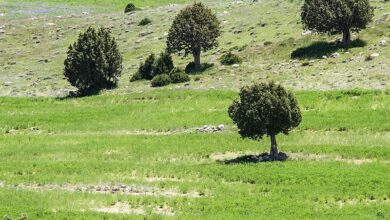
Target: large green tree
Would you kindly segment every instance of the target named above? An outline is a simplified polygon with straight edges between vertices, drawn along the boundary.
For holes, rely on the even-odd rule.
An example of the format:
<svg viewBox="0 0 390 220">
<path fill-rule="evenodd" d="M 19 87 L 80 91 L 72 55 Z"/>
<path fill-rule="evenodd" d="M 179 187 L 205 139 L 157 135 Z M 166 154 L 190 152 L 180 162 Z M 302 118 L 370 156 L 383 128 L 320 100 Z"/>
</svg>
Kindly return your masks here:
<svg viewBox="0 0 390 220">
<path fill-rule="evenodd" d="M 239 130 L 239 134 L 244 138 L 248 138 L 256 140 L 261 140 L 266 135 L 270 136 L 271 141 L 270 158 L 277 161 L 279 152 L 276 140 L 276 136 L 280 133 L 288 134 L 291 130 L 299 125 L 301 121 L 301 113 L 296 99 L 293 94 L 274 82 L 269 83 L 257 83 L 251 86 L 246 86 L 241 89 L 239 94 L 240 100 L 235 100 L 228 110 L 229 115 L 237 126 Z"/>
<path fill-rule="evenodd" d="M 302 10 L 301 16 L 304 27 L 306 29 L 321 33 L 336 34 L 342 33 L 343 37 L 342 44 L 348 44 L 351 40 L 351 31 L 358 31 L 365 28 L 369 22 L 371 22 L 373 15 L 373 9 L 370 5 L 369 0 L 305 0 Z"/>
<path fill-rule="evenodd" d="M 91 27 L 84 32 L 80 34 L 77 41 L 72 45 L 70 45 L 67 53 L 67 57 L 64 62 L 64 74 L 72 86 L 78 87 L 80 93 L 84 94 L 93 93 L 103 89 L 108 89 L 116 87 L 123 68 L 122 63 L 122 57 L 119 51 L 115 38 L 111 37 L 109 30 L 102 28 L 97 30 Z"/>
<path fill-rule="evenodd" d="M 200 68 L 201 64 L 200 55 L 201 57 L 201 51 L 206 51 L 219 45 L 217 39 L 220 35 L 220 23 L 215 14 L 201 3 L 196 3 L 183 9 L 175 18 L 168 34 L 167 45 L 168 51 L 173 52 L 184 51 L 185 55 L 192 54 L 194 58 L 194 63 L 196 68 Z"/>
</svg>

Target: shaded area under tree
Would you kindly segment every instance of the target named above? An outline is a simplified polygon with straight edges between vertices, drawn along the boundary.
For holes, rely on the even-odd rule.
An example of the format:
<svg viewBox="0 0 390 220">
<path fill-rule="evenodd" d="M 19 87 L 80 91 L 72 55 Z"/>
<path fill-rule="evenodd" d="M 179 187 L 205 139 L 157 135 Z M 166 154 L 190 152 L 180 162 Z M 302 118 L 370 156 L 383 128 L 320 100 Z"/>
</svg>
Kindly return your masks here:
<svg viewBox="0 0 390 220">
<path fill-rule="evenodd" d="M 337 52 L 338 50 L 342 49 L 346 50 L 351 48 L 362 47 L 366 46 L 366 41 L 360 39 L 356 39 L 356 40 L 351 41 L 351 43 L 347 45 L 343 44 L 340 42 L 326 42 L 322 41 L 318 42 L 315 42 L 308 46 L 299 48 L 295 50 L 291 53 L 291 58 L 294 59 L 319 59 L 323 57 L 324 56 L 329 56 L 333 53 Z"/>
</svg>

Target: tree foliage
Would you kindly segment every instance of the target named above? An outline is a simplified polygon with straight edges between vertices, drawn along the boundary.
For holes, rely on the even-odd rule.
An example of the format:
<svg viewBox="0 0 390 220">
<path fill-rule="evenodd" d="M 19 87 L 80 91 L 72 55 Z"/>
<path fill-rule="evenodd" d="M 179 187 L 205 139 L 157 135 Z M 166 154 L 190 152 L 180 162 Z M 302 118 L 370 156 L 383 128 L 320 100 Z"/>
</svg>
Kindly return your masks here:
<svg viewBox="0 0 390 220">
<path fill-rule="evenodd" d="M 156 58 L 155 54 L 150 54 L 144 62 L 140 64 L 138 71 L 132 78 L 131 81 L 142 80 L 140 79 L 150 80 L 154 78 L 155 76 L 163 74 L 169 74 L 174 68 L 172 57 L 169 52 L 162 52 L 159 57 Z"/>
<path fill-rule="evenodd" d="M 64 74 L 72 86 L 77 87 L 82 94 L 96 92 L 102 89 L 109 89 L 117 86 L 118 81 L 122 71 L 122 57 L 119 51 L 115 38 L 111 37 L 109 31 L 103 28 L 96 30 L 90 26 L 85 32 L 80 34 L 77 41 L 72 45 L 70 45 L 67 53 L 67 57 L 64 62 Z"/>
<path fill-rule="evenodd" d="M 306 0 L 302 8 L 301 18 L 305 29 L 312 30 L 321 33 L 336 34 L 343 33 L 343 43 L 349 43 L 351 38 L 350 35 L 350 31 L 358 31 L 365 28 L 369 22 L 371 22 L 373 15 L 373 9 L 370 5 L 369 0 Z"/>
<path fill-rule="evenodd" d="M 170 52 L 184 51 L 185 55 L 192 54 L 194 57 L 194 62 L 198 68 L 200 65 L 200 57 L 201 51 L 206 51 L 219 45 L 217 39 L 220 35 L 220 23 L 215 14 L 201 3 L 196 3 L 183 9 L 175 18 L 169 32 L 167 42 L 167 47 Z"/>
<path fill-rule="evenodd" d="M 275 136 L 281 133 L 288 134 L 291 130 L 299 125 L 301 121 L 301 113 L 296 99 L 292 93 L 286 90 L 281 86 L 271 82 L 269 83 L 258 83 L 251 86 L 246 86 L 241 89 L 239 95 L 240 99 L 239 101 L 235 100 L 228 110 L 229 115 L 237 126 L 239 130 L 239 134 L 244 138 L 248 138 L 256 140 L 261 140 L 265 134 L 271 137 L 271 157 L 273 153 L 277 153 L 277 149 Z M 276 148 L 276 152 L 273 152 L 273 148 Z"/>
</svg>

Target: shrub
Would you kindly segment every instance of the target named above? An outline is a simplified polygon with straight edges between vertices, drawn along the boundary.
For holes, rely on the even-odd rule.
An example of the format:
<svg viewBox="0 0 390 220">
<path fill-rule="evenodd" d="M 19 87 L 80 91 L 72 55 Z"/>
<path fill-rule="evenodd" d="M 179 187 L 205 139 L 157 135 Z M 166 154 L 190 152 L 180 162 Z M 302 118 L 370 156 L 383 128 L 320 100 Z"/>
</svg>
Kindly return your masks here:
<svg viewBox="0 0 390 220">
<path fill-rule="evenodd" d="M 154 78 L 155 76 L 163 74 L 169 74 L 174 68 L 174 66 L 172 58 L 170 54 L 166 52 L 162 52 L 158 58 L 156 60 L 156 56 L 153 53 L 148 56 L 144 63 L 141 63 L 137 73 L 132 77 L 131 81 L 134 81 L 143 79 L 150 80 Z"/>
<path fill-rule="evenodd" d="M 125 8 L 124 12 L 127 13 L 132 12 L 136 10 L 137 10 L 134 4 L 133 3 L 129 3 Z"/>
<path fill-rule="evenodd" d="M 131 77 L 130 82 L 133 82 L 138 81 L 143 79 L 140 73 L 138 72 L 137 72 Z"/>
<path fill-rule="evenodd" d="M 181 70 L 177 68 L 173 70 L 172 70 L 170 74 L 169 75 L 171 79 L 172 84 L 173 83 L 182 83 L 190 81 L 190 79 L 189 75 L 184 72 Z"/>
<path fill-rule="evenodd" d="M 154 76 L 164 74 L 169 74 L 174 68 L 174 66 L 172 58 L 169 52 L 162 52 L 158 58 L 155 62 L 153 66 L 153 74 Z"/>
<path fill-rule="evenodd" d="M 151 53 L 147 58 L 144 63 L 141 63 L 139 68 L 138 71 L 139 76 L 138 78 L 149 80 L 153 79 L 154 75 L 153 73 L 154 65 L 156 58 L 155 59 L 155 54 Z"/>
<path fill-rule="evenodd" d="M 200 68 L 201 66 L 200 56 L 202 51 L 206 51 L 215 47 L 218 45 L 217 39 L 220 35 L 220 23 L 215 14 L 201 3 L 196 3 L 183 9 L 175 18 L 168 34 L 167 43 L 167 47 L 170 52 L 175 52 L 184 51 L 185 56 L 189 54 L 192 54 L 194 58 L 194 68 Z"/>
<path fill-rule="evenodd" d="M 145 18 L 141 20 L 138 25 L 140 26 L 144 26 L 151 23 L 151 20 L 147 18 Z"/>
<path fill-rule="evenodd" d="M 220 57 L 221 63 L 221 64 L 226 65 L 230 65 L 242 63 L 242 59 L 238 56 L 230 52 L 229 53 L 222 55 L 221 59 Z"/>
<path fill-rule="evenodd" d="M 167 74 L 160 74 L 162 75 L 158 75 L 153 78 L 151 82 L 152 87 L 162 87 L 170 84 L 171 83 L 171 79 L 169 75 Z"/>
<path fill-rule="evenodd" d="M 120 53 L 116 42 L 107 29 L 102 28 L 96 30 L 90 26 L 84 33 L 80 34 L 78 40 L 72 45 L 70 45 L 67 53 L 67 57 L 64 62 L 64 74 L 71 85 L 77 87 L 81 94 L 86 94 L 100 91 L 102 89 L 108 89 L 116 87 L 117 83 L 122 71 L 122 57 Z"/>
<path fill-rule="evenodd" d="M 280 133 L 288 134 L 291 130 L 299 125 L 301 121 L 301 113 L 296 99 L 292 93 L 286 90 L 281 86 L 272 82 L 270 83 L 258 83 L 251 86 L 246 86 L 241 89 L 239 94 L 240 100 L 238 101 L 234 101 L 228 110 L 229 115 L 237 126 L 239 130 L 239 134 L 244 138 L 248 138 L 256 140 L 261 140 L 265 134 L 271 138 L 271 145 L 270 156 L 271 160 L 278 160 L 279 155 L 276 140 L 276 136 Z"/>
</svg>

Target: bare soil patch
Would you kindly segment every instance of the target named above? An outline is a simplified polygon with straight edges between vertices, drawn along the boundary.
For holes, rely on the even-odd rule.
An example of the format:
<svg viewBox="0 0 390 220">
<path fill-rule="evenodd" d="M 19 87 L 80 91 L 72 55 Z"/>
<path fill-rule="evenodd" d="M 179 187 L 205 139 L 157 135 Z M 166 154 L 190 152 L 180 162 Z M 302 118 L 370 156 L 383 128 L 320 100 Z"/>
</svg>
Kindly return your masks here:
<svg viewBox="0 0 390 220">
<path fill-rule="evenodd" d="M 174 189 L 162 189 L 155 187 L 151 187 L 143 185 L 126 185 L 122 184 L 116 185 L 78 185 L 64 184 L 66 185 L 48 184 L 44 185 L 40 184 L 19 184 L 11 187 L 32 190 L 36 191 L 49 190 L 61 190 L 71 192 L 80 192 L 102 194 L 121 194 L 133 196 L 147 196 L 170 197 L 185 197 L 196 198 L 200 197 L 205 196 L 204 193 L 200 193 L 195 191 L 191 191 L 184 193 L 178 191 Z"/>
</svg>

